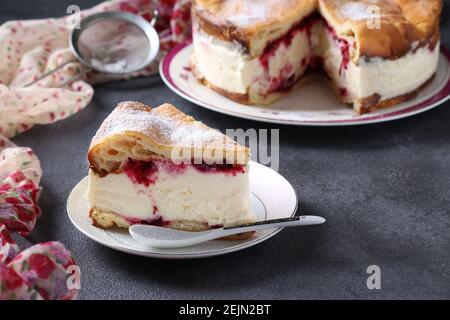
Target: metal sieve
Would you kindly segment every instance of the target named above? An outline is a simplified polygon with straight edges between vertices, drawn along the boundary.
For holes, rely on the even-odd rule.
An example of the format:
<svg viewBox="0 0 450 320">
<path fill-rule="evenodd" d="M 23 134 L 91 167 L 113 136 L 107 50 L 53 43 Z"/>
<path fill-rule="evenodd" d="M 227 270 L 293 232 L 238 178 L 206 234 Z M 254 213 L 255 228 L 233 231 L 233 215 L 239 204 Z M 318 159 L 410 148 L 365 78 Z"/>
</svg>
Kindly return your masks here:
<svg viewBox="0 0 450 320">
<path fill-rule="evenodd" d="M 150 64 L 155 58 L 159 50 L 159 38 L 154 26 L 158 18 L 158 10 L 153 11 L 153 18 L 150 23 L 140 16 L 126 12 L 104 12 L 91 15 L 80 21 L 80 28 L 75 28 L 70 35 L 70 45 L 76 59 L 68 61 L 47 72 L 26 86 L 30 86 L 62 68 L 67 64 L 79 61 L 87 67 L 83 72 L 65 81 L 62 86 L 66 85 L 78 79 L 87 73 L 93 71 L 112 76 L 123 76 L 141 70 Z"/>
</svg>

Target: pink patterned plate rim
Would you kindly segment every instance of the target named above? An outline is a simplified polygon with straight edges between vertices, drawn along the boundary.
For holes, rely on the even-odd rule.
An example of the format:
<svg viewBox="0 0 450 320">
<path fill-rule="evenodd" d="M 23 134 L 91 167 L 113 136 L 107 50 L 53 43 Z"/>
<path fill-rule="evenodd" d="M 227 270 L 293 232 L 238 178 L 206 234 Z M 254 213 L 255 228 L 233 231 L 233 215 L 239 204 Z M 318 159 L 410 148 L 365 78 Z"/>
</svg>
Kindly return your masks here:
<svg viewBox="0 0 450 320">
<path fill-rule="evenodd" d="M 414 99 L 390 108 L 382 109 L 366 115 L 358 115 L 348 106 L 344 105 L 339 102 L 323 80 L 319 79 L 293 92 L 271 106 L 249 106 L 237 103 L 228 99 L 199 83 L 193 76 L 189 67 L 189 57 L 192 51 L 192 39 L 177 46 L 167 54 L 160 64 L 160 74 L 165 84 L 173 91 L 190 102 L 214 111 L 241 118 L 265 122 L 292 125 L 323 126 L 335 126 L 358 125 L 391 121 L 415 115 L 438 106 L 450 98 L 450 50 L 444 47 L 441 48 L 438 70 L 430 84 Z"/>
</svg>

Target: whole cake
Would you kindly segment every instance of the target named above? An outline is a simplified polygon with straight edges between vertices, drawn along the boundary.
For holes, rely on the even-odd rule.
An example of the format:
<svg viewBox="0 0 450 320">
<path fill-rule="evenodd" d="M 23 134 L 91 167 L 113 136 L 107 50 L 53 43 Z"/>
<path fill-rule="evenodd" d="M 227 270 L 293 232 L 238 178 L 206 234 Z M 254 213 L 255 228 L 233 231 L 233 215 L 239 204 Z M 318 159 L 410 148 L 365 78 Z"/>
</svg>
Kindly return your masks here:
<svg viewBox="0 0 450 320">
<path fill-rule="evenodd" d="M 232 226 L 256 221 L 250 205 L 249 174 L 249 149 L 238 144 L 233 140 L 176 109 L 171 104 L 165 104 L 153 109 L 138 102 L 121 102 L 112 113 L 106 118 L 93 139 L 88 152 L 89 170 L 89 182 L 87 196 L 90 206 L 89 214 L 93 224 L 98 227 L 107 228 L 116 226 L 125 228 L 137 223 L 155 225 L 191 231 L 197 231 L 224 226 Z"/>
<path fill-rule="evenodd" d="M 270 104 L 310 78 L 311 71 L 322 70 L 342 103 L 351 104 L 360 115 L 379 108 L 392 106 L 412 98 L 423 88 L 436 72 L 438 63 L 440 38 L 439 22 L 442 6 L 442 0 L 240 0 L 196 0 L 192 8 L 193 26 L 193 51 L 191 62 L 194 75 L 206 85 L 231 99 L 243 104 Z"/>
</svg>

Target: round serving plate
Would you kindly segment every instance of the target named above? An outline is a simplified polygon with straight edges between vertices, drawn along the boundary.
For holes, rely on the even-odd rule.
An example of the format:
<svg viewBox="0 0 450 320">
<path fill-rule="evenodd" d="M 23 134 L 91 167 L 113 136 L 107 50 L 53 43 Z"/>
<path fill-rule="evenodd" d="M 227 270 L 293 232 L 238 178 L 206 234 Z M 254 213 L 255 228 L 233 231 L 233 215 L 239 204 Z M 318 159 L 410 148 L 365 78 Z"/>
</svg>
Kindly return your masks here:
<svg viewBox="0 0 450 320">
<path fill-rule="evenodd" d="M 88 181 L 86 176 L 72 190 L 67 201 L 67 210 L 71 221 L 79 231 L 98 243 L 114 249 L 132 254 L 150 257 L 170 259 L 186 259 L 216 256 L 244 249 L 253 246 L 266 240 L 280 232 L 283 228 L 256 231 L 253 237 L 249 239 L 236 241 L 224 240 L 215 240 L 189 247 L 172 249 L 164 249 L 148 247 L 136 242 L 130 235 L 127 229 L 103 229 L 93 226 L 88 215 L 89 207 L 86 196 Z M 263 220 L 291 217 L 295 214 L 297 207 L 297 196 L 291 184 L 282 176 L 270 168 L 251 161 L 249 173 L 252 208 L 256 215 L 258 221 Z"/>
<path fill-rule="evenodd" d="M 292 125 L 325 126 L 335 126 L 358 125 L 390 121 L 415 115 L 440 105 L 450 97 L 450 51 L 445 48 L 441 49 L 437 73 L 430 83 L 422 90 L 416 98 L 393 107 L 377 110 L 371 113 L 362 115 L 356 114 L 352 108 L 339 102 L 324 80 L 319 78 L 297 90 L 269 106 L 249 106 L 235 102 L 219 94 L 203 85 L 193 77 L 189 64 L 189 58 L 192 52 L 192 41 L 188 40 L 174 48 L 160 63 L 160 75 L 167 86 L 178 95 L 202 107 L 222 113 L 242 118 L 265 122 Z"/>
</svg>

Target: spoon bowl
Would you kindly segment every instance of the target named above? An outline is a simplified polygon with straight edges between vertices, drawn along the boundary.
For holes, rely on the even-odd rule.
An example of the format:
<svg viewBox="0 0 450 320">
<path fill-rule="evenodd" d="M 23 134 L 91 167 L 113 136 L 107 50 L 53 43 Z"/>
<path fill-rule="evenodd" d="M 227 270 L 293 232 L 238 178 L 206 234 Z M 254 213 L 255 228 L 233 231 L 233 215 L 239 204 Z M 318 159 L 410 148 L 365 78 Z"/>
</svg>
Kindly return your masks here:
<svg viewBox="0 0 450 320">
<path fill-rule="evenodd" d="M 133 225 L 129 228 L 129 232 L 136 241 L 148 246 L 160 248 L 177 248 L 190 246 L 216 239 L 232 235 L 259 230 L 283 227 L 305 226 L 321 224 L 325 222 L 324 218 L 316 216 L 297 216 L 291 218 L 268 220 L 247 224 L 240 225 L 232 227 L 224 227 L 205 231 L 197 232 L 184 231 L 173 229 L 148 225 L 143 225 L 139 224 Z"/>
</svg>

